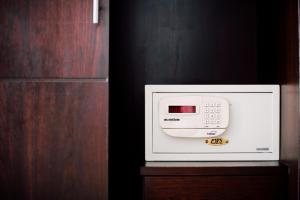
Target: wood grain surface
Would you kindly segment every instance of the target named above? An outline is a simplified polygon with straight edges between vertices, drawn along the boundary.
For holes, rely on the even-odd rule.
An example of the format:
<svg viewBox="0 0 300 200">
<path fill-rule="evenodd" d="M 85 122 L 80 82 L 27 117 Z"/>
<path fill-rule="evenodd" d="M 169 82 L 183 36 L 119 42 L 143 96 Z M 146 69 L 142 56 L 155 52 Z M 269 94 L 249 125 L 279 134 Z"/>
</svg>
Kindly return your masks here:
<svg viewBox="0 0 300 200">
<path fill-rule="evenodd" d="M 108 94 L 107 83 L 98 81 L 0 81 L 0 182 L 1 199 L 9 200 L 14 199 L 34 200 L 42 199 L 57 200 L 76 199 L 103 200 L 107 199 L 108 168 L 107 133 L 107 100 Z"/>
<path fill-rule="evenodd" d="M 284 189 L 285 183 L 280 176 L 207 176 L 179 177 L 173 176 L 175 177 L 146 177 L 144 181 L 144 199 L 147 200 L 285 200 L 285 191 Z"/>
<path fill-rule="evenodd" d="M 10 78 L 14 77 L 25 78 L 106 78 L 108 71 L 108 18 L 109 0 L 100 0 L 99 25 L 92 24 L 92 9 L 93 1 L 71 0 L 41 0 L 0 0 L 0 77 Z"/>
<path fill-rule="evenodd" d="M 244 199 L 251 200 L 285 200 L 287 196 L 288 167 L 282 163 L 274 161 L 256 162 L 226 162 L 146 162 L 145 166 L 141 168 L 141 174 L 144 179 L 144 200 L 161 200 L 165 199 L 180 200 L 244 200 Z"/>
<path fill-rule="evenodd" d="M 299 160 L 300 162 L 299 138 L 300 128 L 299 123 L 300 119 L 299 110 L 299 41 L 298 29 L 299 27 L 298 12 L 298 0 L 287 0 L 282 2 L 281 11 L 281 22 L 280 40 L 277 41 L 280 45 L 280 66 L 281 102 L 281 152 L 280 156 L 281 160 L 287 164 L 290 168 L 289 179 L 289 200 L 299 199 L 299 182 L 300 178 L 299 175 L 300 169 Z"/>
</svg>

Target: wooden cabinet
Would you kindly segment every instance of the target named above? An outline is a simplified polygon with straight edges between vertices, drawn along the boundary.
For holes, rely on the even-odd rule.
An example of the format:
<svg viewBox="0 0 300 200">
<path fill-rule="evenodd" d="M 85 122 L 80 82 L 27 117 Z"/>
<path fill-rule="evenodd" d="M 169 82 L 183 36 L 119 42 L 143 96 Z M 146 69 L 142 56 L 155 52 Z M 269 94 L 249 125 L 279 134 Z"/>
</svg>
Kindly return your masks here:
<svg viewBox="0 0 300 200">
<path fill-rule="evenodd" d="M 93 0 L 1 0 L 0 5 L 0 149 L 0 198 L 7 200 L 17 199 L 32 200 L 46 199 L 53 200 L 78 199 L 101 200 L 108 200 L 108 81 L 108 26 L 109 0 L 99 0 L 99 24 L 93 24 Z"/>
<path fill-rule="evenodd" d="M 274 200 L 278 199 L 283 200 L 287 199 L 287 179 L 288 173 L 286 167 L 276 162 L 249 163 L 245 162 L 236 163 L 226 162 L 210 163 L 200 162 L 198 163 L 155 163 L 155 166 L 146 166 L 141 169 L 141 173 L 144 178 L 144 199 L 147 200 L 225 200 Z"/>
<path fill-rule="evenodd" d="M 93 6 L 93 0 L 42 0 L 30 0 L 26 1 L 18 0 L 1 0 L 0 5 L 0 77 L 45 78 L 107 78 L 108 69 L 108 0 L 99 0 L 99 24 L 92 24 Z"/>
<path fill-rule="evenodd" d="M 0 175 L 0 183 L 1 199 L 9 200 L 14 199 L 78 199 L 101 200 L 107 199 L 107 161 L 108 157 L 107 146 L 107 83 L 100 81 L 59 81 L 55 82 L 49 81 L 0 81 Z"/>
</svg>

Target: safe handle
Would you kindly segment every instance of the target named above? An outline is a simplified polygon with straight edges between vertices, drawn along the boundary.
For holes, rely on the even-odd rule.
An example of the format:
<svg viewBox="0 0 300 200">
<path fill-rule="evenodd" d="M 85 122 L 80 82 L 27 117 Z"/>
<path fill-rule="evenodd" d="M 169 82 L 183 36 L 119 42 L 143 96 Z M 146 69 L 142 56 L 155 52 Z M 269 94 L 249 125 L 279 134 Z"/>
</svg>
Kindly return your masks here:
<svg viewBox="0 0 300 200">
<path fill-rule="evenodd" d="M 94 24 L 98 24 L 99 20 L 99 0 L 93 0 L 93 22 Z"/>
</svg>

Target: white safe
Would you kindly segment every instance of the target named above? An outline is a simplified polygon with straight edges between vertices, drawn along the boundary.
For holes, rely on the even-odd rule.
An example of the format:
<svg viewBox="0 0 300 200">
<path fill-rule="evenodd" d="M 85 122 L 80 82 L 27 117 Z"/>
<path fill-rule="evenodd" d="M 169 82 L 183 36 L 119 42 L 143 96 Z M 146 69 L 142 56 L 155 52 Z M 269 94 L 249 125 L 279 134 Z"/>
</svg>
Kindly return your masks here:
<svg viewBox="0 0 300 200">
<path fill-rule="evenodd" d="M 145 85 L 145 155 L 146 161 L 219 161 L 230 160 L 234 161 L 253 160 L 279 160 L 279 128 L 280 90 L 279 85 Z"/>
</svg>

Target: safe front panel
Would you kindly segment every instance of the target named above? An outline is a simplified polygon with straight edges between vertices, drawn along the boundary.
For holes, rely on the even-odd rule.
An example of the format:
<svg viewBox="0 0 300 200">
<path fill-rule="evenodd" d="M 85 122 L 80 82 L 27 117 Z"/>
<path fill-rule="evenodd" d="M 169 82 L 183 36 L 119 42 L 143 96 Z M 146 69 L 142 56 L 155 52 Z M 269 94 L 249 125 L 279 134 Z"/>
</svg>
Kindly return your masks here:
<svg viewBox="0 0 300 200">
<path fill-rule="evenodd" d="M 146 87 L 146 160 L 208 160 L 212 161 L 225 160 L 279 160 L 279 87 L 273 85 L 263 86 L 259 85 L 251 86 L 236 86 L 232 85 L 228 86 L 205 86 L 150 86 Z M 226 99 L 229 103 L 229 122 L 228 126 L 223 134 L 215 136 L 195 137 L 184 137 L 185 131 L 189 132 L 191 128 L 187 124 L 181 128 L 177 126 L 176 132 L 182 133 L 180 137 L 174 137 L 167 134 L 164 130 L 168 130 L 168 127 L 162 127 L 159 116 L 161 111 L 158 104 L 165 99 L 176 97 L 195 97 L 195 99 L 200 99 L 197 97 L 213 97 Z M 205 107 L 198 107 L 197 115 L 204 114 Z M 171 119 L 178 120 L 175 115 Z M 215 113 L 207 113 L 213 116 Z M 204 128 L 200 130 L 208 130 Z M 203 113 L 200 113 L 202 109 Z"/>
</svg>

